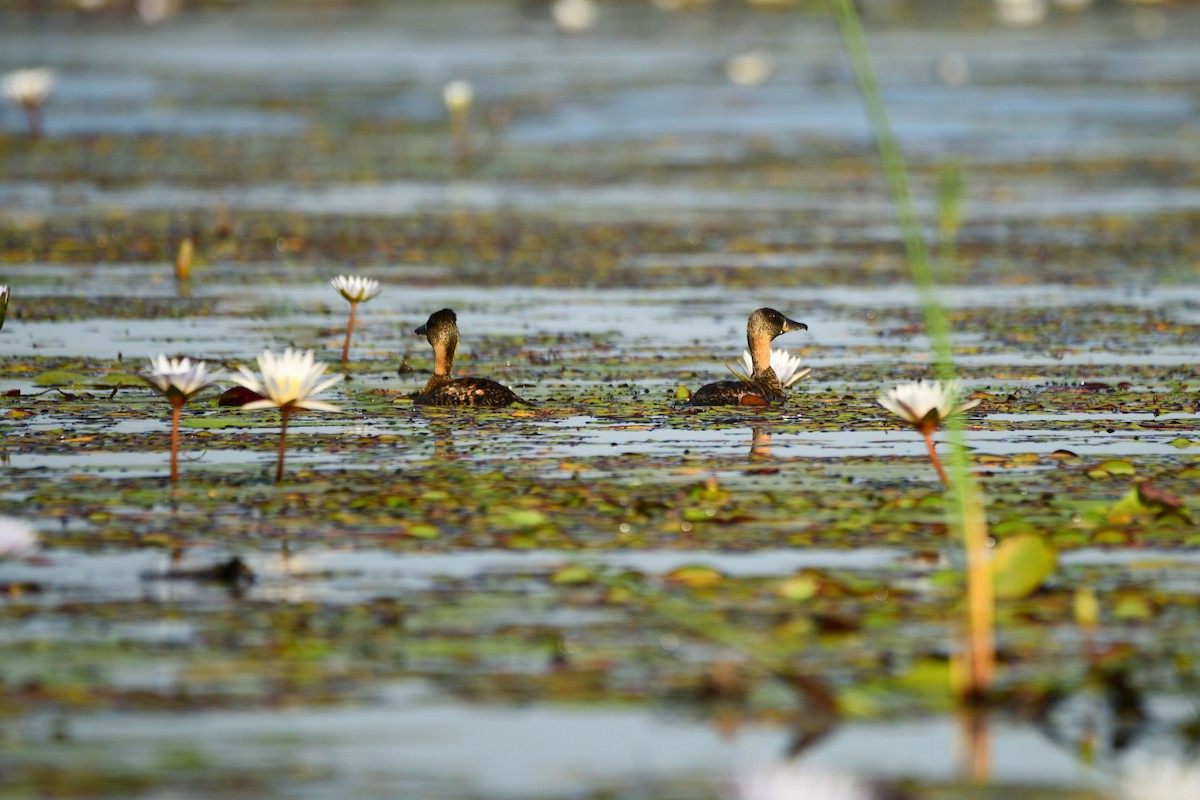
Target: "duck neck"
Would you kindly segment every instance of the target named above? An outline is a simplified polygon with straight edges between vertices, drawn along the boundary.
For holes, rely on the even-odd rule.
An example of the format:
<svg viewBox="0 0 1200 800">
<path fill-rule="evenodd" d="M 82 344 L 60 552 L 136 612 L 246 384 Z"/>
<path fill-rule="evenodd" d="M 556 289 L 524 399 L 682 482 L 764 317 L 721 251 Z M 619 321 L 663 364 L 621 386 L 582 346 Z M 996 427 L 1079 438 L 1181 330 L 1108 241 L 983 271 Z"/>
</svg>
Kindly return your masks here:
<svg viewBox="0 0 1200 800">
<path fill-rule="evenodd" d="M 753 375 L 757 376 L 770 368 L 770 339 L 762 337 L 752 337 L 748 336 L 747 339 L 751 360 Z"/>
<path fill-rule="evenodd" d="M 455 356 L 457 344 L 457 337 L 452 337 L 442 342 L 439 347 L 435 347 L 435 363 L 434 376 L 449 378 L 452 373 L 453 364 Z"/>
</svg>

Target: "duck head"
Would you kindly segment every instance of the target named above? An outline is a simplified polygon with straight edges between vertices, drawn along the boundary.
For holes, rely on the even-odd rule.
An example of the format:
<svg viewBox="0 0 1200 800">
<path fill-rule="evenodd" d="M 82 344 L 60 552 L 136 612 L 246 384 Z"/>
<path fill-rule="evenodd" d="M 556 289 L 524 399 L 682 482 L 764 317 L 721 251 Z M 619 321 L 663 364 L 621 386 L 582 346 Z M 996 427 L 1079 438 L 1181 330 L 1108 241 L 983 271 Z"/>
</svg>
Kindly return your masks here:
<svg viewBox="0 0 1200 800">
<path fill-rule="evenodd" d="M 754 372 L 758 373 L 770 368 L 770 345 L 773 339 L 786 332 L 809 329 L 805 323 L 794 321 L 772 308 L 759 308 L 750 315 L 747 325 L 747 341 Z"/>
<path fill-rule="evenodd" d="M 425 324 L 415 329 L 414 334 L 424 336 L 433 348 L 435 355 L 435 375 L 450 376 L 459 338 L 456 314 L 452 309 L 446 308 L 432 314 Z"/>
</svg>

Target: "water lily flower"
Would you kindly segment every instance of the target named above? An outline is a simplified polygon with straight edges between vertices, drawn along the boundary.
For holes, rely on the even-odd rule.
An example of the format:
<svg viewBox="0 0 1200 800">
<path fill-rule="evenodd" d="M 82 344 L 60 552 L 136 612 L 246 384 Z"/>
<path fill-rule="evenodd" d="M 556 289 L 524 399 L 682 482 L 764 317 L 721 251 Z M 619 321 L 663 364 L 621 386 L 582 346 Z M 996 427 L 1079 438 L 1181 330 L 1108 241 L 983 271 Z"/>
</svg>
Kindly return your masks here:
<svg viewBox="0 0 1200 800">
<path fill-rule="evenodd" d="M 456 158 L 461 162 L 465 162 L 470 156 L 471 147 L 467 122 L 470 109 L 474 101 L 474 90 L 472 84 L 462 78 L 448 82 L 443 89 L 443 101 L 449 113 L 450 117 L 452 143 Z"/>
<path fill-rule="evenodd" d="M 5 321 L 10 295 L 10 287 L 7 285 L 0 285 L 0 329 L 2 329 Z"/>
<path fill-rule="evenodd" d="M 172 405 L 171 451 L 170 460 L 170 482 L 178 482 L 179 425 L 182 407 L 195 395 L 224 377 L 219 373 L 208 374 L 205 361 L 192 361 L 188 358 L 170 359 L 163 354 L 150 361 L 150 371 L 139 376 L 163 395 Z"/>
<path fill-rule="evenodd" d="M 350 314 L 342 354 L 342 363 L 347 364 L 352 332 L 355 322 L 355 316 L 357 304 L 371 300 L 380 293 L 381 289 L 379 282 L 373 279 L 356 276 L 340 275 L 330 280 L 331 286 L 341 294 L 350 304 Z"/>
<path fill-rule="evenodd" d="M 877 791 L 868 783 L 852 775 L 833 771 L 817 769 L 794 763 L 782 763 L 751 769 L 737 776 L 735 783 L 735 797 L 739 800 L 861 800 L 872 800 L 878 796 Z"/>
<path fill-rule="evenodd" d="M 342 375 L 335 375 L 321 381 L 327 367 L 322 363 L 316 363 L 313 351 L 299 351 L 288 347 L 280 357 L 265 349 L 257 360 L 262 377 L 243 366 L 233 379 L 236 383 L 262 396 L 262 400 L 253 401 L 240 407 L 245 411 L 266 408 L 278 408 L 281 415 L 281 434 L 275 482 L 282 482 L 288 416 L 295 410 L 339 411 L 337 406 L 310 398 L 341 380 Z"/>
<path fill-rule="evenodd" d="M 43 67 L 19 69 L 6 73 L 0 81 L 0 90 L 10 102 L 23 108 L 26 114 L 31 136 L 37 137 L 41 135 L 41 107 L 53 89 L 56 79 L 54 70 Z"/>
<path fill-rule="evenodd" d="M 12 517 L 0 516 L 0 559 L 21 556 L 35 549 L 37 545 L 37 536 L 33 527 L 25 521 Z"/>
<path fill-rule="evenodd" d="M 907 422 L 924 436 L 934 466 L 944 484 L 948 486 L 949 482 L 935 449 L 932 437 L 944 420 L 973 408 L 979 404 L 979 400 L 960 402 L 963 390 L 957 381 L 931 381 L 919 380 L 896 386 L 877 398 L 878 403 Z"/>
<path fill-rule="evenodd" d="M 597 12 L 593 0 L 556 0 L 552 7 L 552 15 L 556 24 L 561 31 L 573 34 L 585 31 L 595 23 Z"/>
<path fill-rule="evenodd" d="M 1116 800 L 1174 800 L 1178 798 L 1200 798 L 1200 766 L 1170 758 L 1146 756 L 1132 760 L 1121 772 L 1118 786 L 1111 796 Z"/>
<path fill-rule="evenodd" d="M 787 389 L 811 373 L 811 368 L 801 368 L 800 358 L 792 355 L 783 349 L 772 348 L 770 352 L 770 365 L 783 387 Z M 735 375 L 745 382 L 750 382 L 749 375 L 753 374 L 753 368 L 751 356 L 748 350 L 744 350 L 742 360 L 739 365 L 742 369 L 730 368 Z"/>
<path fill-rule="evenodd" d="M 474 90 L 471 83 L 462 79 L 458 79 L 448 82 L 443 89 L 443 102 L 452 115 L 465 113 L 473 105 L 474 95 Z"/>
</svg>

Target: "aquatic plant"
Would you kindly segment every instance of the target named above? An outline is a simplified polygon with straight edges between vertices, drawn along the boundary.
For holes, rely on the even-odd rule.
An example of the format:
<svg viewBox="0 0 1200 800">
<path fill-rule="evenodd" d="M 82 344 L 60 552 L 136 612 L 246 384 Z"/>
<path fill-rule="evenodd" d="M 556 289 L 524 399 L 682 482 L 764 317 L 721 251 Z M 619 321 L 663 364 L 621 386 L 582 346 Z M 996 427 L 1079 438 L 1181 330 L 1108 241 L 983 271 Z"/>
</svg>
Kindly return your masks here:
<svg viewBox="0 0 1200 800">
<path fill-rule="evenodd" d="M 772 348 L 770 352 L 770 365 L 782 385 L 785 389 L 790 387 L 811 373 L 811 368 L 801 368 L 801 359 L 782 349 Z M 728 368 L 734 375 L 744 382 L 751 382 L 749 377 L 753 372 L 753 366 L 751 356 L 748 350 L 744 350 L 742 360 L 738 366 L 742 368 L 732 367 Z"/>
<path fill-rule="evenodd" d="M 975 407 L 979 404 L 979 400 L 960 402 L 962 391 L 958 381 L 933 381 L 919 380 L 895 386 L 877 398 L 878 403 L 913 426 L 925 439 L 931 461 L 944 485 L 950 487 L 951 483 L 938 456 L 932 437 L 946 419 Z"/>
<path fill-rule="evenodd" d="M 597 15 L 597 11 L 593 0 L 556 0 L 551 9 L 552 16 L 559 30 L 565 33 L 572 34 L 581 33 L 594 25 Z"/>
<path fill-rule="evenodd" d="M 21 556 L 35 549 L 37 545 L 37 537 L 35 529 L 27 522 L 14 517 L 0 516 L 0 559 Z"/>
<path fill-rule="evenodd" d="M 381 290 L 379 282 L 373 279 L 356 276 L 340 275 L 330 280 L 330 285 L 342 295 L 350 304 L 350 314 L 343 347 L 341 360 L 343 365 L 347 363 L 352 333 L 355 322 L 356 308 L 359 303 L 369 301 L 378 295 Z"/>
<path fill-rule="evenodd" d="M 163 395 L 172 404 L 171 430 L 170 482 L 178 482 L 178 470 L 179 427 L 182 407 L 201 391 L 213 385 L 224 376 L 219 373 L 209 374 L 204 361 L 192 361 L 188 358 L 170 359 L 163 354 L 150 361 L 150 371 L 139 376 Z"/>
<path fill-rule="evenodd" d="M 41 108 L 54 87 L 57 78 L 54 70 L 43 67 L 19 69 L 6 73 L 0 81 L 0 90 L 10 102 L 21 107 L 25 111 L 31 136 L 39 137 L 42 131 Z"/>
<path fill-rule="evenodd" d="M 233 378 L 236 383 L 264 397 L 241 406 L 242 410 L 252 410 L 266 408 L 278 408 L 281 415 L 281 428 L 275 482 L 282 482 L 288 415 L 297 410 L 339 411 L 338 406 L 310 398 L 343 379 L 341 375 L 332 376 L 323 381 L 319 380 L 326 371 L 325 364 L 315 362 L 313 350 L 299 351 L 288 347 L 280 357 L 266 349 L 257 359 L 261 376 L 243 366 Z"/>
<path fill-rule="evenodd" d="M 10 285 L 0 285 L 0 329 L 4 328 L 3 327 L 7 312 L 10 296 Z"/>
<path fill-rule="evenodd" d="M 840 772 L 812 768 L 798 763 L 790 762 L 763 766 L 747 770 L 737 776 L 735 780 L 735 797 L 739 800 L 795 800 L 800 797 L 809 800 L 870 800 L 878 795 L 870 784 L 852 775 Z"/>
<path fill-rule="evenodd" d="M 948 316 L 938 297 L 932 264 L 909 188 L 907 171 L 901 151 L 892 131 L 878 79 L 853 0 L 829 0 L 845 46 L 874 137 L 930 340 L 937 374 L 943 382 L 955 379 L 952 340 Z M 994 672 L 994 601 L 991 564 L 987 546 L 988 535 L 981 491 L 969 471 L 967 453 L 957 415 L 950 415 L 947 431 L 951 446 L 951 529 L 960 533 L 967 556 L 967 628 L 965 673 L 953 688 L 965 698 L 986 695 Z M 941 182 L 938 200 L 939 231 L 944 245 L 956 233 L 960 224 L 961 182 L 957 174 L 948 173 Z M 949 264 L 953 247 L 943 247 L 943 264 Z"/>
<path fill-rule="evenodd" d="M 175 275 L 176 281 L 180 284 L 186 283 L 190 278 L 194 254 L 194 244 L 192 238 L 188 237 L 181 242 L 176 254 L 175 265 Z"/>
<path fill-rule="evenodd" d="M 468 123 L 469 113 L 474 101 L 474 89 L 471 83 L 462 79 L 455 79 L 446 84 L 443 89 L 443 101 L 450 115 L 452 145 L 457 160 L 462 164 L 469 159 L 471 150 Z"/>
<path fill-rule="evenodd" d="M 1169 758 L 1147 756 L 1133 759 L 1121 772 L 1116 788 L 1108 795 L 1115 800 L 1171 800 L 1200 797 L 1200 766 Z"/>
</svg>

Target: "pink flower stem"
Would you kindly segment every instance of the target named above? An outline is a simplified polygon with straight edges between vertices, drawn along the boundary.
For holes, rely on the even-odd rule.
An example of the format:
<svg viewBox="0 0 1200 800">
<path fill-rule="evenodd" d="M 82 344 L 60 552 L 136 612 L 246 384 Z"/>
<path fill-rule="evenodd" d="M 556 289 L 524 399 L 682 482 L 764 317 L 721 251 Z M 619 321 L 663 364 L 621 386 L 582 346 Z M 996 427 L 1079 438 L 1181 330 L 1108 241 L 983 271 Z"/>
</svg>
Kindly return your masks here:
<svg viewBox="0 0 1200 800">
<path fill-rule="evenodd" d="M 352 332 L 355 322 L 356 302 L 350 302 L 350 315 L 346 331 L 345 339 L 342 354 L 342 361 L 343 365 L 347 364 Z"/>
<path fill-rule="evenodd" d="M 170 480 L 173 484 L 178 481 L 178 466 L 179 432 L 181 413 L 183 403 L 182 398 L 172 401 L 171 433 L 170 452 Z"/>
<path fill-rule="evenodd" d="M 936 451 L 933 439 L 933 430 L 923 432 L 932 464 L 936 470 L 945 488 L 950 488 L 951 483 L 945 471 L 938 455 Z"/>
<path fill-rule="evenodd" d="M 286 444 L 287 425 L 290 408 L 284 406 L 280 408 L 281 416 L 281 425 L 280 444 L 277 462 L 277 467 L 275 481 L 277 484 L 282 482 Z"/>
</svg>

